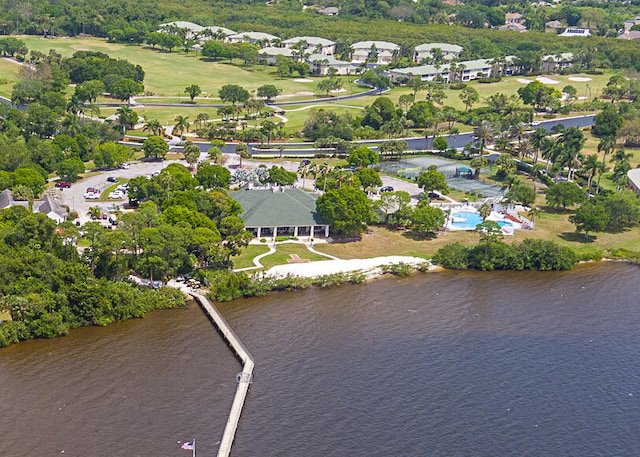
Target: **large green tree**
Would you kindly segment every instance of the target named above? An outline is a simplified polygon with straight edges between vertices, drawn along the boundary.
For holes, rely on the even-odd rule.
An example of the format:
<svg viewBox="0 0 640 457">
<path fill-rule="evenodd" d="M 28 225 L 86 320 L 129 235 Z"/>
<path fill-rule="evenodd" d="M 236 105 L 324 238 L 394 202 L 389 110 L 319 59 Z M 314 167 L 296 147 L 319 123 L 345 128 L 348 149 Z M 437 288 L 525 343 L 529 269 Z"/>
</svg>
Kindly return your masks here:
<svg viewBox="0 0 640 457">
<path fill-rule="evenodd" d="M 157 159 L 164 159 L 169 150 L 169 145 L 165 140 L 158 136 L 152 135 L 154 136 L 150 136 L 143 142 L 142 147 L 145 157 L 151 157 Z"/>
<path fill-rule="evenodd" d="M 349 236 L 361 235 L 366 229 L 366 225 L 371 219 L 371 205 L 369 200 L 364 192 L 356 188 L 349 186 L 344 186 L 337 189 L 330 190 L 318 198 L 316 206 L 317 211 L 325 222 L 331 225 L 334 233 Z"/>
</svg>

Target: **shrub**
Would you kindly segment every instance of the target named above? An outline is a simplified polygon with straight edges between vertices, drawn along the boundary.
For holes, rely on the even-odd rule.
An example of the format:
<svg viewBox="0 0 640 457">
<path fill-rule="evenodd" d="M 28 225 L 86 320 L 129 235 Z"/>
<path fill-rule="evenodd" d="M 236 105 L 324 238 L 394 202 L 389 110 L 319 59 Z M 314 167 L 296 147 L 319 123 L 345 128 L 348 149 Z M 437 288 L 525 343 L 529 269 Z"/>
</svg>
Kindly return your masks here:
<svg viewBox="0 0 640 457">
<path fill-rule="evenodd" d="M 407 263 L 401 262 L 397 264 L 385 265 L 381 268 L 384 273 L 388 273 L 396 275 L 396 276 L 405 277 L 411 276 L 415 270 L 413 266 Z"/>
<path fill-rule="evenodd" d="M 453 90 L 461 90 L 467 87 L 467 84 L 463 83 L 459 82 L 461 83 L 456 83 L 449 86 L 450 89 Z"/>
</svg>

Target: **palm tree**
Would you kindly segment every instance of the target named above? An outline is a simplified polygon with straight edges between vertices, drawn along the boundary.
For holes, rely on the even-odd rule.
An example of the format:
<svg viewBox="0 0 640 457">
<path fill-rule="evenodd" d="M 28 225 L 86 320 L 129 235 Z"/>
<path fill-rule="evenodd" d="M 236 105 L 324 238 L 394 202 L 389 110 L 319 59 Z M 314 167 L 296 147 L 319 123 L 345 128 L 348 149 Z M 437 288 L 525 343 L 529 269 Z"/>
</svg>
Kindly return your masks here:
<svg viewBox="0 0 640 457">
<path fill-rule="evenodd" d="M 246 143 L 241 142 L 236 145 L 236 149 L 235 152 L 239 157 L 239 168 L 242 168 L 242 160 L 251 157 L 248 147 Z"/>
<path fill-rule="evenodd" d="M 601 174 L 604 169 L 604 165 L 600 162 L 596 154 L 590 154 L 582 164 L 582 170 L 588 174 L 588 191 L 590 194 L 592 185 L 593 179 L 597 173 Z"/>
<path fill-rule="evenodd" d="M 208 113 L 199 113 L 196 118 L 196 120 L 201 128 L 203 125 L 210 117 Z"/>
<path fill-rule="evenodd" d="M 503 185 L 501 186 L 501 190 L 504 190 L 511 191 L 519 182 L 518 178 L 514 175 L 510 174 L 505 177 L 503 181 Z"/>
<path fill-rule="evenodd" d="M 533 222 L 537 219 L 542 212 L 542 210 L 540 208 L 536 207 L 531 207 L 527 213 L 527 218 Z"/>
<path fill-rule="evenodd" d="M 490 205 L 485 202 L 481 205 L 479 209 L 479 214 L 481 215 L 483 222 L 489 216 L 491 212 L 491 208 Z"/>
<path fill-rule="evenodd" d="M 521 122 L 520 123 L 513 125 L 509 129 L 512 137 L 517 139 L 519 144 L 523 141 L 522 140 L 526 135 L 527 129 L 525 124 Z"/>
<path fill-rule="evenodd" d="M 151 133 L 153 135 L 161 136 L 161 135 L 163 131 L 163 127 L 160 122 L 156 119 L 152 119 L 154 120 L 150 120 L 143 126 L 143 131 L 147 131 Z"/>
<path fill-rule="evenodd" d="M 326 190 L 326 185 L 327 177 L 330 172 L 333 169 L 326 162 L 322 164 L 321 164 L 318 170 L 319 174 L 323 175 L 323 194 Z"/>
<path fill-rule="evenodd" d="M 536 164 L 545 139 L 547 138 L 547 134 L 546 130 L 542 128 L 538 128 L 530 135 L 529 140 L 531 146 L 535 151 L 533 160 L 533 164 Z"/>
<path fill-rule="evenodd" d="M 92 219 L 99 219 L 101 215 L 102 211 L 100 207 L 96 206 L 93 206 L 88 209 L 87 215 Z"/>
<path fill-rule="evenodd" d="M 273 133 L 276 129 L 276 124 L 272 121 L 268 120 L 264 120 L 261 124 L 261 130 L 267 137 L 267 145 L 270 145 L 271 138 Z"/>
<path fill-rule="evenodd" d="M 189 131 L 189 128 L 190 124 L 188 121 L 188 116 L 183 116 L 179 115 L 174 119 L 176 122 L 173 129 L 173 130 L 179 132 L 179 136 L 181 136 L 184 131 Z"/>
<path fill-rule="evenodd" d="M 306 186 L 306 178 L 309 173 L 309 169 L 310 165 L 305 162 L 301 162 L 298 168 L 298 173 L 302 178 L 303 182 L 303 186 L 301 187 L 305 188 Z"/>
<path fill-rule="evenodd" d="M 482 120 L 478 126 L 474 130 L 473 134 L 475 141 L 480 142 L 481 146 L 481 152 L 484 151 L 485 145 L 490 142 L 494 139 L 494 128 L 490 122 L 486 120 Z"/>
<path fill-rule="evenodd" d="M 190 168 L 193 170 L 194 166 L 198 161 L 201 153 L 200 148 L 191 141 L 187 141 L 184 146 L 183 155 Z"/>
</svg>

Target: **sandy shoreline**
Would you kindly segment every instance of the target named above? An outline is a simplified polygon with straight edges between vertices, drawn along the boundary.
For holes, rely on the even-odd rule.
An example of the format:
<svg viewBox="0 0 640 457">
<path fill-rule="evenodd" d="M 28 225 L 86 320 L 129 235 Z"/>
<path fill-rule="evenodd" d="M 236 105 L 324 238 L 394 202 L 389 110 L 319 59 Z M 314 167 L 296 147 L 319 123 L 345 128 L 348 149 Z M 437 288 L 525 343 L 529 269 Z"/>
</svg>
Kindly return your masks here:
<svg viewBox="0 0 640 457">
<path fill-rule="evenodd" d="M 275 277 L 284 277 L 288 275 L 302 277 L 310 278 L 342 273 L 348 273 L 360 271 L 366 274 L 367 278 L 374 278 L 383 274 L 382 267 L 385 266 L 404 263 L 415 267 L 422 264 L 428 264 L 429 262 L 423 258 L 408 256 L 384 256 L 368 259 L 327 260 L 305 263 L 300 263 L 274 266 L 265 272 L 264 275 Z"/>
</svg>

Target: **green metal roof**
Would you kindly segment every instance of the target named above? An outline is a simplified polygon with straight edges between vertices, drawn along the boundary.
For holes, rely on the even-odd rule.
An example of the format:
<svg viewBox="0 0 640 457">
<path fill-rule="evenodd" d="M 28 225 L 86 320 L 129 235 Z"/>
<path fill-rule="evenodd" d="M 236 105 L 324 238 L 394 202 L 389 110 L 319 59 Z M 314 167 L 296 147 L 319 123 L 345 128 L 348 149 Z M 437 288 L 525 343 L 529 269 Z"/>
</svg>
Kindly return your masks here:
<svg viewBox="0 0 640 457">
<path fill-rule="evenodd" d="M 317 196 L 294 188 L 281 190 L 245 189 L 228 194 L 242 206 L 243 212 L 241 216 L 245 223 L 245 227 L 277 227 L 327 225 L 316 211 L 316 204 Z"/>
</svg>

